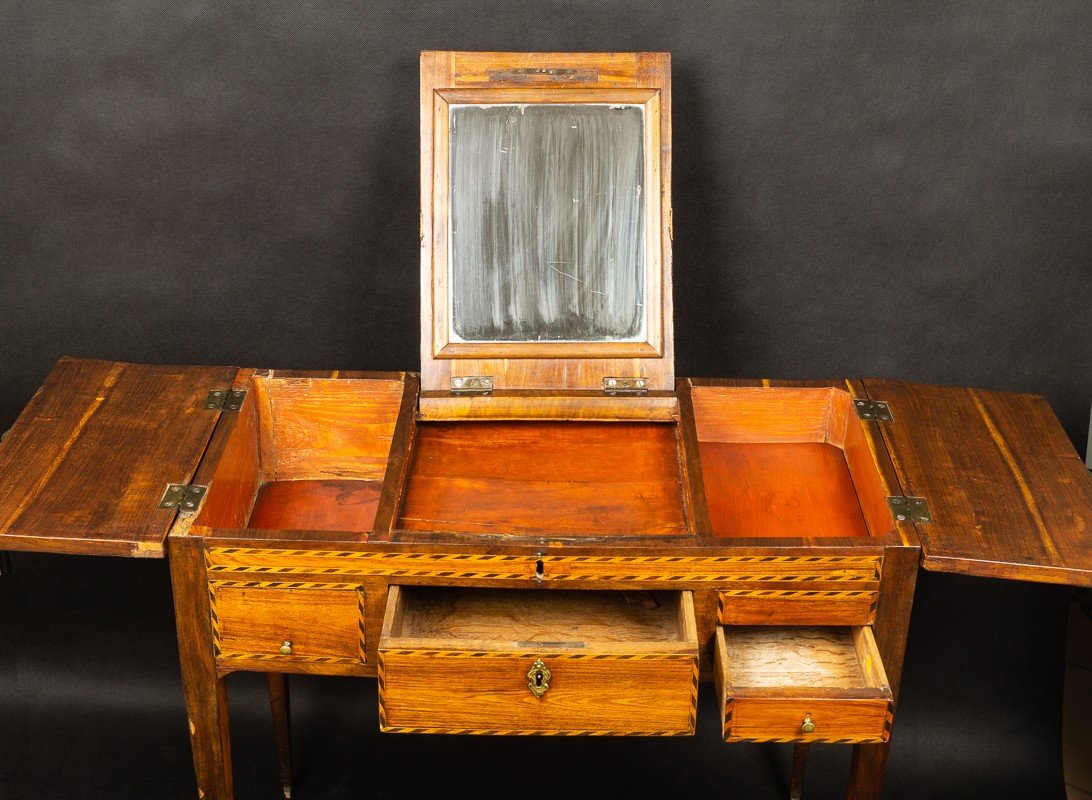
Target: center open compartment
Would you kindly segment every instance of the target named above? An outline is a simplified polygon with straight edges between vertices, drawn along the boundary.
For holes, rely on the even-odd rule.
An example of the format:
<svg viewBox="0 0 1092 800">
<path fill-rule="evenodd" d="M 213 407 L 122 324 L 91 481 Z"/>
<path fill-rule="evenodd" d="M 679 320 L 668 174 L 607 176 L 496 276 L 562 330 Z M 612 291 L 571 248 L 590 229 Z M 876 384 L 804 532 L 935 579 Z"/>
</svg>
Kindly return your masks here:
<svg viewBox="0 0 1092 800">
<path fill-rule="evenodd" d="M 697 437 L 712 536 L 717 537 L 881 537 L 892 530 L 893 522 L 882 480 L 861 419 L 856 415 L 852 395 L 838 388 L 749 388 L 695 386 L 691 389 Z"/>
<path fill-rule="evenodd" d="M 416 531 L 444 531 L 473 534 L 533 534 L 599 536 L 636 535 L 688 535 L 676 424 L 668 422 L 574 422 L 544 421 L 466 421 L 421 423 L 418 427 L 404 504 L 400 513 L 399 528 Z"/>
<path fill-rule="evenodd" d="M 637 592 L 542 590 L 498 590 L 412 586 L 391 586 L 379 648 L 380 722 L 386 732 L 570 735 L 684 735 L 693 733 L 698 673 L 697 637 L 691 591 Z"/>
</svg>

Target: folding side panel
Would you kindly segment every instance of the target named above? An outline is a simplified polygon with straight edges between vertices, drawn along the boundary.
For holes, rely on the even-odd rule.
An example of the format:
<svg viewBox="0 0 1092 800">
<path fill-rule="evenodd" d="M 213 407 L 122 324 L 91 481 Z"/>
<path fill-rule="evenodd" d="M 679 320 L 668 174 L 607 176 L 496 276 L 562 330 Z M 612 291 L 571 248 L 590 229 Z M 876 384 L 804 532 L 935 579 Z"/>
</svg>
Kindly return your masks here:
<svg viewBox="0 0 1092 800">
<path fill-rule="evenodd" d="M 927 499 L 932 521 L 917 523 L 925 567 L 929 570 L 1092 587 L 1092 479 L 1044 398 L 1032 395 L 864 379 L 869 398 L 888 402 L 893 421 L 878 423 L 906 494 Z"/>
<path fill-rule="evenodd" d="M 177 510 L 157 508 L 167 485 L 189 483 L 222 412 L 205 407 L 210 390 L 230 388 L 237 369 L 230 367 L 185 367 L 141 365 L 61 358 L 0 445 L 0 550 L 23 550 L 82 554 L 160 557 L 164 554 L 163 541 Z"/>
</svg>

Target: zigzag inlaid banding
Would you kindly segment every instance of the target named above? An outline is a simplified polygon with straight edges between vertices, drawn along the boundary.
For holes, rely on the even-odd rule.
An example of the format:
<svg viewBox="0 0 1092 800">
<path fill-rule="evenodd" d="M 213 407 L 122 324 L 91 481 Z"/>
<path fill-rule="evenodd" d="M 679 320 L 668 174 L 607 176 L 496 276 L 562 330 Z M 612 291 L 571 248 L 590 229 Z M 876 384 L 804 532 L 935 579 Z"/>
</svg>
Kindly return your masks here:
<svg viewBox="0 0 1092 800">
<path fill-rule="evenodd" d="M 776 737 L 733 737 L 732 742 L 781 743 L 793 743 L 798 742 L 806 744 L 816 743 L 821 744 L 847 744 L 880 743 L 887 740 L 873 736 L 840 738 L 836 739 L 819 737 L 811 735 L 806 737 L 800 736 Z"/>
<path fill-rule="evenodd" d="M 868 584 L 878 581 L 883 556 L 554 556 L 414 553 L 380 553 L 364 551 L 286 550 L 259 548 L 236 548 L 208 547 L 205 552 L 208 571 L 212 574 L 290 575 L 294 574 L 506 580 L 632 582 L 757 582 L 784 583 L 825 581 Z M 542 575 L 534 567 L 539 560 L 545 565 Z"/>
<path fill-rule="evenodd" d="M 436 734 L 528 736 L 557 736 L 580 737 L 629 736 L 672 737 L 693 735 L 688 731 L 619 731 L 597 730 L 536 730 L 514 729 L 480 729 L 425 727 L 393 727 L 380 724 L 382 732 L 388 733 Z"/>
<path fill-rule="evenodd" d="M 317 656 L 269 654 L 243 653 L 224 653 L 219 657 L 224 660 L 266 661 L 301 662 L 324 664 L 344 664 L 359 665 L 361 660 L 354 658 Z"/>
<path fill-rule="evenodd" d="M 221 637 L 218 612 L 217 611 L 217 600 L 216 595 L 210 583 L 208 591 L 209 595 L 210 614 L 213 637 L 213 643 L 214 657 L 218 658 L 222 656 L 221 649 Z"/>
<path fill-rule="evenodd" d="M 381 653 L 381 664 L 383 656 L 413 656 L 471 658 L 503 658 L 508 659 L 526 657 L 531 654 L 544 659 L 548 658 L 570 660 L 681 660 L 694 661 L 694 655 L 685 653 L 649 653 L 627 654 L 583 653 L 568 651 L 539 651 L 527 648 L 516 651 L 485 651 L 422 649 L 384 649 Z"/>
<path fill-rule="evenodd" d="M 299 582 L 273 581 L 253 581 L 212 579 L 209 583 L 212 588 L 250 588 L 273 589 L 316 589 L 339 590 L 358 590 L 363 589 L 359 583 Z"/>
</svg>

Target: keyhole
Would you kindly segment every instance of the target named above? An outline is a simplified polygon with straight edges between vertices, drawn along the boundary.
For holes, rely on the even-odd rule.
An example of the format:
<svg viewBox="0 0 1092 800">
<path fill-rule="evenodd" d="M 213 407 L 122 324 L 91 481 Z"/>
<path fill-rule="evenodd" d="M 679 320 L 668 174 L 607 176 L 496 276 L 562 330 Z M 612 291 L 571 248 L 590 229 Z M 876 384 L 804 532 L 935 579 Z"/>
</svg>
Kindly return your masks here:
<svg viewBox="0 0 1092 800">
<path fill-rule="evenodd" d="M 541 560 L 536 560 L 536 577 L 541 578 L 544 576 L 544 562 Z"/>
<path fill-rule="evenodd" d="M 543 682 L 543 677 L 541 673 L 536 673 L 535 680 L 536 686 L 541 687 Z"/>
</svg>

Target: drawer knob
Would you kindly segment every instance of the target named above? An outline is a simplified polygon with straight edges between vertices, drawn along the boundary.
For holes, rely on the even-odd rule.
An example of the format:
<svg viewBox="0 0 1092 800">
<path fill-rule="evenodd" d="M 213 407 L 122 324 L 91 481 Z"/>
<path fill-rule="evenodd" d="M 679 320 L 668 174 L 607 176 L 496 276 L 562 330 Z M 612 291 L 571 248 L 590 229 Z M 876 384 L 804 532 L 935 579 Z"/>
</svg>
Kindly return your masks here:
<svg viewBox="0 0 1092 800">
<path fill-rule="evenodd" d="M 536 659 L 527 675 L 528 681 L 528 687 L 535 697 L 540 698 L 544 695 L 549 688 L 549 682 L 552 677 L 552 673 L 541 659 Z"/>
<path fill-rule="evenodd" d="M 801 726 L 801 731 L 806 734 L 812 734 L 815 730 L 815 726 L 810 714 L 805 714 L 803 722 Z"/>
<path fill-rule="evenodd" d="M 292 651 L 292 641 L 285 640 L 282 644 L 279 649 L 279 653 L 286 656 L 291 655 Z"/>
</svg>

